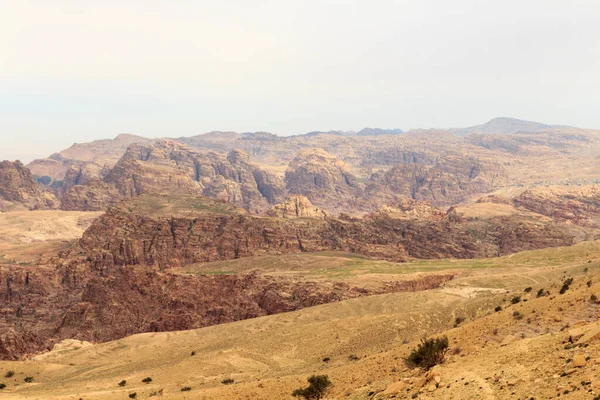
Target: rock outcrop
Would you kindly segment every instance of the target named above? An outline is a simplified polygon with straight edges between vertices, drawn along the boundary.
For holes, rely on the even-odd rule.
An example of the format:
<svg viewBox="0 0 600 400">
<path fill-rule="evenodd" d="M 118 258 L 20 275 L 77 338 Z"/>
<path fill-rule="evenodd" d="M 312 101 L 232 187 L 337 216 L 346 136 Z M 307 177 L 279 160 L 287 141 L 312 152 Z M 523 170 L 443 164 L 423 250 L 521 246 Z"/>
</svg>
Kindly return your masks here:
<svg viewBox="0 0 600 400">
<path fill-rule="evenodd" d="M 270 216 L 282 218 L 325 218 L 328 214 L 320 208 L 314 206 L 305 196 L 296 195 L 290 197 L 283 202 L 275 205 L 268 211 L 268 215 Z"/>
<path fill-rule="evenodd" d="M 0 164 L 0 211 L 7 211 L 13 209 L 23 208 L 32 210 L 35 209 L 50 209 L 58 207 L 58 202 L 54 195 L 43 188 L 33 177 L 30 171 L 19 161 L 12 162 L 3 160 Z"/>
</svg>

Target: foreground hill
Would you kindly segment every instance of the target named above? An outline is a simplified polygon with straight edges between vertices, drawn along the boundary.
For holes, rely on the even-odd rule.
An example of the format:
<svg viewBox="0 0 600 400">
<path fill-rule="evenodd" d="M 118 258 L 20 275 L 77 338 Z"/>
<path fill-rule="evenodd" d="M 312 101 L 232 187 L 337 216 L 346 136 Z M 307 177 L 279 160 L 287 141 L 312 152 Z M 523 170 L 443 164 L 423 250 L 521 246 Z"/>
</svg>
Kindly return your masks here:
<svg viewBox="0 0 600 400">
<path fill-rule="evenodd" d="M 2 394 L 7 399 L 45 398 L 127 399 L 134 392 L 140 399 L 160 394 L 167 399 L 290 399 L 293 390 L 306 385 L 306 378 L 313 374 L 327 374 L 333 383 L 326 399 L 470 399 L 557 398 L 588 399 L 600 394 L 600 382 L 597 375 L 600 347 L 597 322 L 600 305 L 589 298 L 600 291 L 600 248 L 596 242 L 571 247 L 529 252 L 491 260 L 422 262 L 401 268 L 425 270 L 464 270 L 462 274 L 441 288 L 417 293 L 396 293 L 352 299 L 297 311 L 188 331 L 136 335 L 112 342 L 93 345 L 76 341 L 55 346 L 55 350 L 20 362 L 0 362 L 2 372 L 13 370 L 15 375 L 1 380 L 7 385 Z M 423 337 L 435 337 L 443 334 L 448 335 L 450 346 L 445 362 L 428 373 L 406 367 L 403 360 Z M 568 276 L 574 280 L 563 295 L 558 292 Z M 33 378 L 32 383 L 22 382 L 27 375 Z M 141 381 L 148 377 L 152 379 L 148 384 Z M 510 301 L 519 296 L 520 302 Z"/>
</svg>

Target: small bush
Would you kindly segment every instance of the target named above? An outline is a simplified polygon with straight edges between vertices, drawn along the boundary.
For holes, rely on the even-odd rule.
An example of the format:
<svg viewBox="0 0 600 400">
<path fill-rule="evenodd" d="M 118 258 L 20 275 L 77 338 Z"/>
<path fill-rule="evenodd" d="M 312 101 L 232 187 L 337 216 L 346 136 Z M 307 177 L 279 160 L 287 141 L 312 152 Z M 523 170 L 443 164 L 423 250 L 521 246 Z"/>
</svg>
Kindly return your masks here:
<svg viewBox="0 0 600 400">
<path fill-rule="evenodd" d="M 30 377 L 25 377 L 24 380 L 24 382 L 29 383 L 31 383 L 33 381 L 33 377 L 29 376 Z"/>
<path fill-rule="evenodd" d="M 14 376 L 15 374 L 16 373 L 12 370 L 10 370 L 6 372 L 5 376 L 6 378 L 10 378 Z"/>
<path fill-rule="evenodd" d="M 121 387 L 124 387 L 126 384 L 126 380 L 121 380 L 123 381 L 120 381 L 118 385 Z"/>
<path fill-rule="evenodd" d="M 502 310 L 502 308 L 499 304 L 499 306 L 496 306 L 494 310 L 496 312 L 498 312 Z"/>
<path fill-rule="evenodd" d="M 523 292 L 528 293 L 532 291 L 532 287 L 528 287 L 523 290 L 525 291 Z"/>
<path fill-rule="evenodd" d="M 539 289 L 537 293 L 537 297 L 539 297 L 537 298 L 545 296 L 545 291 L 542 287 L 542 289 Z"/>
<path fill-rule="evenodd" d="M 187 386 L 186 387 L 182 387 L 181 390 L 183 392 L 187 391 L 191 391 L 192 389 L 191 387 Z"/>
<path fill-rule="evenodd" d="M 225 385 L 233 384 L 235 382 L 234 379 L 230 378 L 227 378 L 221 381 L 221 383 Z"/>
<path fill-rule="evenodd" d="M 573 278 L 569 278 L 564 281 L 562 286 L 559 292 L 560 294 L 564 294 L 569 288 L 573 281 Z"/>
<path fill-rule="evenodd" d="M 193 356 L 197 355 L 196 354 L 195 350 L 194 352 L 193 350 L 190 355 Z"/>
<path fill-rule="evenodd" d="M 594 294 L 593 293 L 590 297 L 590 302 L 592 303 L 596 303 L 596 304 L 598 303 L 598 299 L 596 295 Z"/>
<path fill-rule="evenodd" d="M 356 355 L 352 354 L 353 355 L 349 355 L 348 358 L 351 361 L 356 361 L 360 359 L 361 358 Z"/>
<path fill-rule="evenodd" d="M 520 302 L 521 301 L 521 297 L 519 296 L 514 296 L 511 300 L 511 302 L 512 304 L 516 304 Z"/>
<path fill-rule="evenodd" d="M 586 284 L 588 288 L 591 287 L 592 283 L 592 282 L 590 279 Z"/>
<path fill-rule="evenodd" d="M 313 375 L 308 378 L 309 386 L 301 389 L 297 389 L 292 392 L 292 397 L 301 397 L 308 400 L 311 399 L 322 399 L 331 385 L 331 381 L 329 379 L 327 375 Z"/>
<path fill-rule="evenodd" d="M 520 320 L 524 317 L 523 316 L 519 311 L 514 311 L 513 314 L 514 319 L 519 320 Z"/>
<path fill-rule="evenodd" d="M 129 394 L 129 398 L 134 399 L 137 397 L 137 393 L 135 392 Z"/>
<path fill-rule="evenodd" d="M 148 384 L 152 382 L 152 378 L 148 377 L 146 379 L 145 377 L 142 381 L 142 383 L 144 383 Z"/>
<path fill-rule="evenodd" d="M 0 390 L 4 389 L 5 387 L 6 389 L 6 384 L 2 383 L 0 383 Z"/>
<path fill-rule="evenodd" d="M 330 361 L 330 358 L 328 357 L 326 357 L 322 359 L 322 362 L 326 363 Z"/>
<path fill-rule="evenodd" d="M 456 327 L 462 323 L 463 321 L 464 323 L 465 318 L 463 317 L 456 317 L 455 320 L 454 327 Z"/>
<path fill-rule="evenodd" d="M 415 350 L 414 348 L 405 361 L 411 367 L 420 367 L 428 370 L 434 366 L 443 362 L 445 354 L 448 348 L 448 338 L 445 336 L 439 338 L 423 340 Z"/>
</svg>

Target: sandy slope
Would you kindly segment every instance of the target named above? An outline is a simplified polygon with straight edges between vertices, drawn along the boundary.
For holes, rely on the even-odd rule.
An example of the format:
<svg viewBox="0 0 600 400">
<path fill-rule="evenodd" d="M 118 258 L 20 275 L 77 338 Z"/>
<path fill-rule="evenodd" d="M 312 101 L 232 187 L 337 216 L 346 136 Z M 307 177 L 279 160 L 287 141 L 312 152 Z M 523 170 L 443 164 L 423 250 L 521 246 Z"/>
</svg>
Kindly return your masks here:
<svg viewBox="0 0 600 400">
<path fill-rule="evenodd" d="M 497 259 L 502 266 L 474 269 L 446 288 L 418 293 L 400 293 L 360 298 L 287 313 L 189 331 L 140 334 L 112 342 L 69 350 L 55 351 L 29 361 L 0 363 L 0 373 L 10 369 L 16 372 L 14 378 L 0 378 L 9 386 L 0 394 L 7 399 L 125 399 L 135 391 L 140 399 L 162 390 L 163 398 L 210 399 L 287 399 L 293 389 L 304 385 L 306 377 L 314 373 L 327 373 L 334 384 L 327 399 L 384 399 L 384 390 L 396 381 L 405 386 L 397 398 L 411 398 L 414 392 L 421 398 L 458 399 L 551 398 L 567 390 L 572 399 L 592 398 L 589 391 L 598 377 L 600 341 L 593 341 L 587 348 L 565 349 L 561 330 L 568 325 L 588 324 L 599 319 L 600 306 L 589 301 L 591 293 L 600 293 L 599 243 L 586 243 L 575 247 L 535 251 Z M 405 368 L 402 360 L 421 337 L 442 332 L 448 333 L 452 349 L 445 364 L 435 372 L 442 378 L 437 388 L 428 381 L 418 393 L 424 373 Z M 569 360 L 579 353 L 591 357 L 584 368 L 573 368 Z M 557 295 L 564 276 L 573 276 L 575 280 L 567 294 Z M 536 298 L 536 291 L 542 288 L 551 291 L 551 296 Z M 510 299 L 516 294 L 529 301 L 512 305 Z M 508 335 L 514 335 L 515 342 L 499 346 Z M 456 316 L 467 318 L 456 328 L 452 329 Z M 33 384 L 23 383 L 24 376 L 34 376 Z M 224 378 L 235 379 L 234 385 L 222 385 Z M 146 377 L 152 377 L 150 385 L 140 382 Z M 520 319 L 512 317 L 515 310 L 524 316 Z M 179 391 L 184 385 L 193 388 L 188 392 Z M 128 380 L 125 387 L 118 387 L 120 380 Z M 502 305 L 503 311 L 493 312 L 496 305 Z M 527 285 L 532 287 L 531 293 L 522 292 Z M 359 360 L 349 360 L 350 355 L 358 356 Z M 476 290 L 484 286 L 495 290 Z"/>
</svg>

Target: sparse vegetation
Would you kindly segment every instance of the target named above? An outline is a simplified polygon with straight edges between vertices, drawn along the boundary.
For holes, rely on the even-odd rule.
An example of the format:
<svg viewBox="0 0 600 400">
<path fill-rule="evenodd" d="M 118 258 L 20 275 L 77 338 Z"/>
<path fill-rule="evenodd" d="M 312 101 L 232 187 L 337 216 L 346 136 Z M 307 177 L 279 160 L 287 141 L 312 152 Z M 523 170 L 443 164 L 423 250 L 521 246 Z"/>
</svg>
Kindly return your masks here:
<svg viewBox="0 0 600 400">
<path fill-rule="evenodd" d="M 328 357 L 326 357 L 322 359 L 322 362 L 326 363 L 330 361 L 330 358 Z"/>
<path fill-rule="evenodd" d="M 523 314 L 522 314 L 518 311 L 514 311 L 513 314 L 513 318 L 516 320 L 521 320 L 523 318 Z"/>
<path fill-rule="evenodd" d="M 137 393 L 135 392 L 129 394 L 129 398 L 134 399 L 137 397 Z"/>
<path fill-rule="evenodd" d="M 235 382 L 234 379 L 230 378 L 226 378 L 221 381 L 222 384 L 227 385 L 233 384 Z"/>
<path fill-rule="evenodd" d="M 2 383 L 0 383 L 0 390 L 4 389 L 5 387 L 6 389 L 6 384 Z"/>
<path fill-rule="evenodd" d="M 123 381 L 120 381 L 118 385 L 121 387 L 124 387 L 126 384 L 126 380 L 121 380 Z"/>
<path fill-rule="evenodd" d="M 190 354 L 191 356 L 195 356 L 196 354 L 195 350 L 194 352 L 193 350 Z"/>
<path fill-rule="evenodd" d="M 590 280 L 586 282 L 586 284 L 588 288 L 591 287 L 592 283 L 592 281 Z"/>
<path fill-rule="evenodd" d="M 573 278 L 569 278 L 564 281 L 562 286 L 559 292 L 560 294 L 564 294 L 570 287 L 573 281 Z"/>
<path fill-rule="evenodd" d="M 503 308 L 499 305 L 495 307 L 494 311 L 497 312 L 501 311 L 502 309 Z"/>
<path fill-rule="evenodd" d="M 192 389 L 191 387 L 187 386 L 186 387 L 182 387 L 181 390 L 183 392 L 187 391 L 191 391 Z"/>
<path fill-rule="evenodd" d="M 411 367 L 419 367 L 427 370 L 438 364 L 443 362 L 449 344 L 447 336 L 442 336 L 444 337 L 423 340 L 416 349 L 413 349 L 406 360 L 407 365 Z"/>
<path fill-rule="evenodd" d="M 536 298 L 537 297 L 542 297 L 546 295 L 545 290 L 542 288 L 538 290 Z"/>
<path fill-rule="evenodd" d="M 146 378 L 145 378 L 141 381 L 144 383 L 148 384 L 152 382 L 152 378 L 148 377 Z"/>
<path fill-rule="evenodd" d="M 313 399 L 322 399 L 331 385 L 331 381 L 329 379 L 327 375 L 313 375 L 308 378 L 309 386 L 305 388 L 297 389 L 292 392 L 292 397 L 301 397 L 308 400 Z"/>
<path fill-rule="evenodd" d="M 521 297 L 519 296 L 514 296 L 511 300 L 511 302 L 512 304 L 516 304 L 520 302 L 521 301 Z"/>
<path fill-rule="evenodd" d="M 597 296 L 594 294 L 593 293 L 590 297 L 590 302 L 592 303 L 597 304 L 599 303 L 598 300 Z"/>
<path fill-rule="evenodd" d="M 465 319 L 464 317 L 460 317 L 460 316 L 455 318 L 454 327 L 456 327 L 462 323 Z"/>
<path fill-rule="evenodd" d="M 14 376 L 15 374 L 16 373 L 12 370 L 10 370 L 6 372 L 5 376 L 6 378 L 10 378 Z"/>
<path fill-rule="evenodd" d="M 525 291 L 523 292 L 528 293 L 532 291 L 532 287 L 528 287 L 523 290 Z"/>
<path fill-rule="evenodd" d="M 356 355 L 352 354 L 348 356 L 348 359 L 351 361 L 356 361 L 360 359 L 361 358 Z"/>
<path fill-rule="evenodd" d="M 34 378 L 30 376 L 24 378 L 24 382 L 29 383 L 31 383 L 32 382 Z"/>
</svg>

